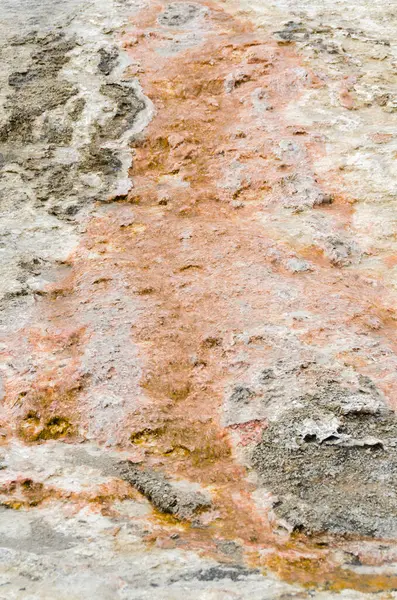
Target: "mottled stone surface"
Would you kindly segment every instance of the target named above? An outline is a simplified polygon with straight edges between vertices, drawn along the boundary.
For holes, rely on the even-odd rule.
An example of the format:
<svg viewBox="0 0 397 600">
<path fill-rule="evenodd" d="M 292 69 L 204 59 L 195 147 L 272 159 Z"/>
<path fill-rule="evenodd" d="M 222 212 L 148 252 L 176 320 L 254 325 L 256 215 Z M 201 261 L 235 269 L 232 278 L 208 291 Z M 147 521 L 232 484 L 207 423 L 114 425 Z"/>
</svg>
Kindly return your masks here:
<svg viewBox="0 0 397 600">
<path fill-rule="evenodd" d="M 238 599 L 391 600 L 397 590 L 397 428 L 396 245 L 397 57 L 395 47 L 396 12 L 392 3 L 343 0 L 187 2 L 0 0 L 0 599 L 47 600 Z"/>
</svg>

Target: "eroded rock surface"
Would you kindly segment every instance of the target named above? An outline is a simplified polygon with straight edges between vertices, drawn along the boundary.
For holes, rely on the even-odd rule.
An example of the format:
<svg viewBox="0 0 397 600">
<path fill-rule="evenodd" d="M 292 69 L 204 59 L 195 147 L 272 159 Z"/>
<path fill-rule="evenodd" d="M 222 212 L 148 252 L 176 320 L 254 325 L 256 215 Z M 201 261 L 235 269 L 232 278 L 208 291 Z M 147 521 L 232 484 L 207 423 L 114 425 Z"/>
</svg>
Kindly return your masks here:
<svg viewBox="0 0 397 600">
<path fill-rule="evenodd" d="M 142 2 L 135 0 L 2 1 L 0 76 L 0 358 L 0 597 L 33 600 L 181 598 L 273 600 L 388 599 L 397 597 L 397 431 L 395 391 L 397 387 L 395 247 L 396 57 L 394 45 L 396 14 L 390 3 L 272 0 L 268 2 Z"/>
<path fill-rule="evenodd" d="M 182 483 L 173 483 L 166 479 L 163 474 L 152 470 L 143 470 L 128 463 L 125 463 L 120 466 L 120 473 L 121 477 L 132 485 L 146 497 L 161 512 L 167 514 L 171 514 L 181 519 L 191 519 L 196 513 L 210 508 L 211 504 L 209 497 L 192 486 L 190 490 L 188 485 Z"/>
<path fill-rule="evenodd" d="M 347 390 L 331 379 L 327 385 L 322 382 L 316 394 L 297 397 L 291 407 L 269 425 L 253 454 L 253 463 L 262 475 L 263 483 L 276 495 L 275 512 L 297 529 L 303 529 L 310 533 L 327 532 L 339 534 L 359 534 L 367 537 L 396 538 L 397 516 L 396 512 L 397 424 L 395 413 L 387 409 L 374 389 L 365 384 L 355 390 Z"/>
<path fill-rule="evenodd" d="M 114 46 L 113 31 L 123 23 L 126 16 L 139 7 L 139 2 L 129 8 L 116 3 L 107 17 L 104 5 L 85 7 L 81 4 L 68 3 L 60 10 L 49 2 L 42 8 L 43 14 L 33 18 L 31 26 L 22 20 L 23 6 L 16 10 L 20 28 L 4 25 L 4 40 L 1 65 L 2 111 L 0 126 L 2 232 L 1 297 L 9 298 L 24 296 L 43 291 L 46 283 L 50 283 L 61 274 L 62 267 L 77 242 L 82 223 L 91 210 L 91 202 L 126 195 L 132 185 L 127 174 L 131 161 L 128 146 L 130 139 L 148 118 L 149 106 L 136 82 L 123 76 L 128 62 L 121 49 Z M 35 260 L 34 270 L 25 264 Z"/>
</svg>

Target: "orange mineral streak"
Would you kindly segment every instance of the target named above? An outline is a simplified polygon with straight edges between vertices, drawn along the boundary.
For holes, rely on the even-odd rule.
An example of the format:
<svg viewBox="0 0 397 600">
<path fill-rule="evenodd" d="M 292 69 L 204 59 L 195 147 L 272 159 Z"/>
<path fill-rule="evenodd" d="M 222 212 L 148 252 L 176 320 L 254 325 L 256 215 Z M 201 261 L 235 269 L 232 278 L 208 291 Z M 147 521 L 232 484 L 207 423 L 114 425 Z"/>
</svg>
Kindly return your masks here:
<svg viewBox="0 0 397 600">
<path fill-rule="evenodd" d="M 135 187 L 129 198 L 142 231 L 132 236 L 136 263 L 141 267 L 131 274 L 131 280 L 146 304 L 145 319 L 133 334 L 149 363 L 142 384 L 150 400 L 148 406 L 131 418 L 132 442 L 144 447 L 148 463 L 159 464 L 171 474 L 185 476 L 215 489 L 217 519 L 202 531 L 188 528 L 180 538 L 191 547 L 215 553 L 214 542 L 218 537 L 240 540 L 251 563 L 270 566 L 286 579 L 308 585 L 319 583 L 336 590 L 352 587 L 364 590 L 391 589 L 395 578 L 371 578 L 338 571 L 327 551 L 307 540 L 291 542 L 289 551 L 272 531 L 266 511 L 260 511 L 250 498 L 255 486 L 249 485 L 243 468 L 237 465 L 228 438 L 219 421 L 223 394 L 233 372 L 239 374 L 239 364 L 233 346 L 233 333 L 242 331 L 251 322 L 274 320 L 277 310 L 269 288 L 263 284 L 263 269 L 269 268 L 281 277 L 290 278 L 269 251 L 275 244 L 282 257 L 291 250 L 275 232 L 258 222 L 258 210 L 270 216 L 277 200 L 276 184 L 292 167 L 274 161 L 274 147 L 280 137 L 292 137 L 282 118 L 283 107 L 301 92 L 293 71 L 300 63 L 293 49 L 262 39 L 248 24 L 238 21 L 211 5 L 204 42 L 198 47 L 173 56 L 161 56 L 164 39 L 155 22 L 161 8 L 160 4 L 144 12 L 135 32 L 126 35 L 125 47 L 130 34 L 137 42 L 130 53 L 139 61 L 143 88 L 158 112 L 142 138 L 136 142 L 132 172 Z M 302 293 L 313 309 L 319 308 L 330 291 L 337 289 L 348 303 L 351 292 L 365 314 L 378 313 L 378 294 L 365 293 L 360 297 L 360 280 L 352 274 L 342 279 L 317 249 L 298 249 L 320 269 L 321 277 L 303 276 Z M 267 94 L 272 107 L 268 119 L 273 128 L 253 123 L 250 99 L 254 93 Z M 333 206 L 318 210 L 333 210 L 341 229 L 348 227 L 353 211 L 350 202 L 337 196 Z M 251 423 L 228 428 L 231 436 L 240 428 L 240 445 L 254 441 L 267 423 Z M 238 187 L 230 184 L 224 176 L 233 160 L 245 165 Z M 316 136 L 308 138 L 306 169 L 311 169 L 311 161 L 324 151 Z M 233 91 L 226 89 L 231 74 L 236 74 Z M 119 244 L 128 247 L 128 233 Z M 355 367 L 365 366 L 365 361 L 356 361 Z M 349 291 L 349 280 L 353 280 L 354 292 Z M 309 79 L 307 85 L 319 85 Z M 254 355 L 255 348 L 245 351 Z"/>
<path fill-rule="evenodd" d="M 22 376 L 9 379 L 7 383 L 5 408 L 8 430 L 27 442 L 34 442 L 60 438 L 69 439 L 74 438 L 79 413 L 77 397 L 83 388 L 85 379 L 80 373 L 80 359 L 81 349 L 85 339 L 85 329 L 75 317 L 74 279 L 72 274 L 61 282 L 49 288 L 40 304 L 35 327 L 21 330 L 16 340 L 11 340 L 7 346 L 11 350 L 9 354 L 5 354 L 4 359 L 17 361 L 19 353 L 26 353 L 34 366 L 22 373 Z"/>
<path fill-rule="evenodd" d="M 283 108 L 306 87 L 322 84 L 314 77 L 298 82 L 294 69 L 302 64 L 292 45 L 279 45 L 264 38 L 250 26 L 210 4 L 203 28 L 203 40 L 196 46 L 172 55 L 161 54 L 168 37 L 155 21 L 163 6 L 159 2 L 143 12 L 124 35 L 123 44 L 138 65 L 140 84 L 157 111 L 150 125 L 135 143 L 131 174 L 135 186 L 129 196 L 89 222 L 83 243 L 71 260 L 74 275 L 40 302 L 42 330 L 25 332 L 37 358 L 38 370 L 25 389 L 27 380 L 15 382 L 7 392 L 7 417 L 23 440 L 36 443 L 53 437 L 72 438 L 87 431 L 86 390 L 91 382 L 81 374 L 82 353 L 91 333 L 79 323 L 79 305 L 96 301 L 111 287 L 116 272 L 125 281 L 124 291 L 139 308 L 139 317 L 130 331 L 142 368 L 140 396 L 132 394 L 115 442 L 120 448 L 135 449 L 146 466 L 154 466 L 175 477 L 186 477 L 211 489 L 215 511 L 200 528 L 163 515 L 155 514 L 153 540 L 164 547 L 180 546 L 223 558 L 217 547 L 217 540 L 233 540 L 241 544 L 248 565 L 269 567 L 291 582 L 337 590 L 352 587 L 369 592 L 397 588 L 397 577 L 359 575 L 338 569 L 333 560 L 334 539 L 321 544 L 301 536 L 292 539 L 274 531 L 268 509 L 259 507 L 253 499 L 254 488 L 236 454 L 245 446 L 258 440 L 267 423 L 258 421 L 227 427 L 222 426 L 222 408 L 225 389 L 237 381 L 250 361 L 265 360 L 270 348 L 254 342 L 243 346 L 236 337 L 248 327 L 283 321 L 283 308 L 274 290 L 274 282 L 299 285 L 302 307 L 324 317 L 324 326 L 302 336 L 303 343 L 326 346 L 332 337 L 334 326 L 372 330 L 394 349 L 395 345 L 395 312 L 386 302 L 353 268 L 341 273 L 319 249 L 284 237 L 271 221 L 280 200 L 279 181 L 297 167 L 282 162 L 274 153 L 280 139 L 305 139 L 306 154 L 300 167 L 310 173 L 315 156 L 325 151 L 317 136 L 285 124 Z M 349 226 L 353 208 L 348 200 L 337 196 L 332 205 L 312 209 L 331 212 L 341 230 Z M 285 261 L 295 254 L 312 262 L 317 271 L 295 275 L 285 269 Z M 380 373 L 372 373 L 364 358 L 345 355 L 343 359 L 382 383 Z M 265 119 L 254 119 L 251 98 L 258 95 L 269 104 Z M 125 204 L 132 205 L 133 220 L 119 223 Z M 35 487 L 22 495 L 38 494 L 38 501 L 44 501 L 45 493 Z M 335 294 L 335 309 L 327 312 L 329 293 Z M 170 541 L 171 532 L 178 531 L 179 539 Z M 91 261 L 90 252 L 100 257 Z M 384 392 L 393 392 L 384 383 Z M 124 488 L 114 494 L 122 497 Z"/>
</svg>

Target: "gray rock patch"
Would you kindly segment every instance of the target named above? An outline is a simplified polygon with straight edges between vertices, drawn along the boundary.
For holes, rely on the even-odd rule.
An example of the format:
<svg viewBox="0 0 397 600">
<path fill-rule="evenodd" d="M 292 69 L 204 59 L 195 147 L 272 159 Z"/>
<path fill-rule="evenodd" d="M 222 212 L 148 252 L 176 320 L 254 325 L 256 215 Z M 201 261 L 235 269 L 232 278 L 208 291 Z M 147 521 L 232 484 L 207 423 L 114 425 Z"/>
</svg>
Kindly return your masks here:
<svg viewBox="0 0 397 600">
<path fill-rule="evenodd" d="M 110 75 L 113 70 L 117 64 L 119 53 L 118 48 L 114 46 L 109 49 L 105 48 L 101 48 L 99 51 L 100 60 L 98 66 L 99 72 L 106 76 Z"/>
<path fill-rule="evenodd" d="M 264 431 L 262 440 L 256 447 L 252 456 L 253 465 L 259 473 L 264 486 L 275 495 L 274 509 L 277 516 L 288 521 L 293 529 L 312 533 L 355 534 L 372 537 L 392 538 L 397 536 L 397 417 L 384 405 L 381 397 L 371 383 L 352 392 L 336 383 L 332 383 L 319 389 L 318 393 L 302 397 Z"/>
<path fill-rule="evenodd" d="M 164 513 L 174 515 L 178 518 L 185 519 L 191 519 L 196 514 L 203 510 L 210 508 L 211 504 L 209 498 L 201 492 L 188 485 L 187 486 L 180 482 L 171 482 L 161 473 L 151 470 L 145 470 L 138 468 L 127 462 L 120 463 L 120 474 L 121 478 L 128 482 L 149 499 L 150 502 L 159 510 Z"/>
<path fill-rule="evenodd" d="M 177 3 L 173 3 L 168 5 L 158 18 L 158 21 L 160 25 L 168 27 L 180 27 L 188 23 L 197 17 L 204 11 L 201 6 L 195 4 L 181 3 Z"/>
</svg>

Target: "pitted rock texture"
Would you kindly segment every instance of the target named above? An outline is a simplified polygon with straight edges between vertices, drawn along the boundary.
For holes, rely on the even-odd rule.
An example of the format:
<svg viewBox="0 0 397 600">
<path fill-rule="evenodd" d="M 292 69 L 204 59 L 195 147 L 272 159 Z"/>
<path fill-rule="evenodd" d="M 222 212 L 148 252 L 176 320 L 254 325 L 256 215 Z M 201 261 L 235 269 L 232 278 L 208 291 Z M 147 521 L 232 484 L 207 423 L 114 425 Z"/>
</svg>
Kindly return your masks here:
<svg viewBox="0 0 397 600">
<path fill-rule="evenodd" d="M 275 494 L 275 511 L 295 529 L 313 533 L 358 534 L 366 537 L 395 538 L 397 534 L 396 476 L 397 468 L 397 420 L 394 412 L 388 410 L 374 390 L 362 388 L 352 392 L 331 381 L 327 386 L 319 387 L 317 395 L 297 398 L 291 408 L 268 426 L 253 453 L 253 463 L 260 473 L 264 486 Z"/>
</svg>

